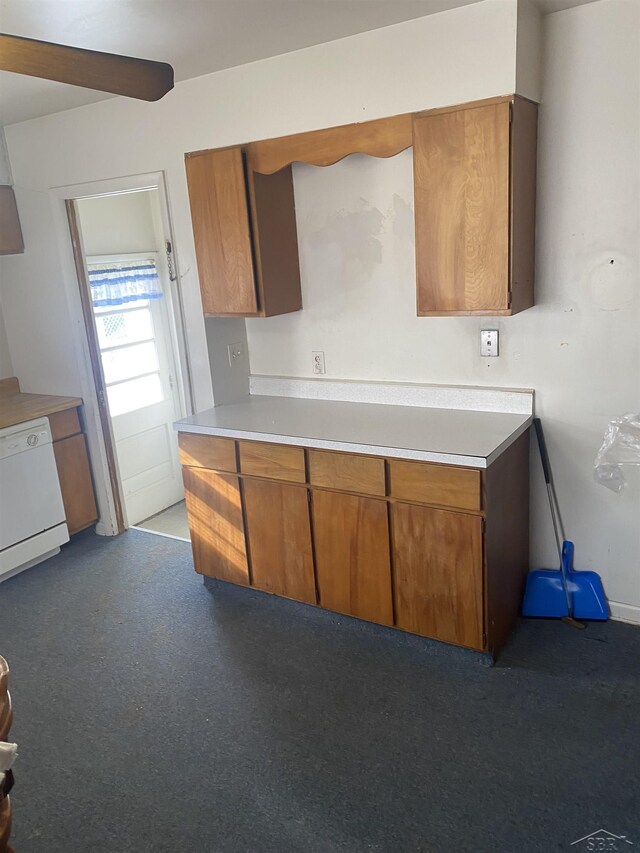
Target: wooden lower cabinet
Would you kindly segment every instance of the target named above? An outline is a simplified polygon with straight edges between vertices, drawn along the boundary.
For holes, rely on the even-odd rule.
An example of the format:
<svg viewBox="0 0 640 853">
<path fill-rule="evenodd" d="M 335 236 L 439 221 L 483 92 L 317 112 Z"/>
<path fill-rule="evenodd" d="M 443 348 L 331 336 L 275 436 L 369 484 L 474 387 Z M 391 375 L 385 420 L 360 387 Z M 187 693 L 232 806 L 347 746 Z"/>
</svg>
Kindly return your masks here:
<svg viewBox="0 0 640 853">
<path fill-rule="evenodd" d="M 481 517 L 416 505 L 397 503 L 391 506 L 396 624 L 398 628 L 448 642 L 477 649 L 483 649 L 483 550 L 482 521 Z"/>
<path fill-rule="evenodd" d="M 85 437 L 83 432 L 54 442 L 53 446 L 68 530 L 71 535 L 92 525 L 97 521 L 97 511 Z"/>
<path fill-rule="evenodd" d="M 393 625 L 393 614 L 387 505 L 386 501 L 334 492 L 314 490 L 312 494 L 313 523 L 319 604 L 328 609 L 387 625 Z"/>
<path fill-rule="evenodd" d="M 232 473 L 200 467 L 211 455 L 204 445 L 184 468 L 185 493 L 197 572 L 427 637 L 495 655 L 506 640 L 518 616 L 528 565 L 528 490 L 529 438 L 525 432 L 485 470 L 290 447 L 242 440 L 236 442 L 237 455 L 226 453 L 226 464 L 236 467 Z"/>
<path fill-rule="evenodd" d="M 249 585 L 249 574 L 241 500 L 239 478 L 233 475 L 225 474 L 203 468 L 183 467 L 185 497 L 190 529 L 195 568 L 200 574 L 243 585 Z"/>
<path fill-rule="evenodd" d="M 247 525 L 247 537 L 251 559 L 253 585 L 259 589 L 308 603 L 317 603 L 309 511 L 308 490 L 304 487 L 256 479 L 245 479 L 243 483 Z"/>
</svg>

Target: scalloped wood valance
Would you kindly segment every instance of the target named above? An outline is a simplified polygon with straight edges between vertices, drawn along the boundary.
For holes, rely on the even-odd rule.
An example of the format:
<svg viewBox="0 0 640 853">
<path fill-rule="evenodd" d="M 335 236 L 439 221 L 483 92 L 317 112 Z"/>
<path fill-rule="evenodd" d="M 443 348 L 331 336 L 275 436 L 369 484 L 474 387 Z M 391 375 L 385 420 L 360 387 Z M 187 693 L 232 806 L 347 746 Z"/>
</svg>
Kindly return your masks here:
<svg viewBox="0 0 640 853">
<path fill-rule="evenodd" d="M 317 166 L 327 166 L 335 163 L 353 153 L 363 153 L 371 156 L 385 158 L 393 156 L 412 146 L 412 113 L 382 119 L 307 132 L 249 143 L 244 148 L 249 169 L 262 174 L 272 174 L 295 162 L 301 162 Z"/>
</svg>

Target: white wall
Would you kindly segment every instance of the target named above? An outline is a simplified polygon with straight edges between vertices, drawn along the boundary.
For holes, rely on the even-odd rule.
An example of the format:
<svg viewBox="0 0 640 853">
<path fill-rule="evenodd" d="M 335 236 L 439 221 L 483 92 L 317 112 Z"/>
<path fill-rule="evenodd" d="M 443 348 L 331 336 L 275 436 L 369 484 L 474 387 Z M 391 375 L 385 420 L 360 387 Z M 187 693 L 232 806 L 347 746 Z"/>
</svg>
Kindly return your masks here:
<svg viewBox="0 0 640 853">
<path fill-rule="evenodd" d="M 619 497 L 592 482 L 592 463 L 608 419 L 640 406 L 640 4 L 611 0 L 551 15 L 546 20 L 545 82 L 540 117 L 536 307 L 510 319 L 416 318 L 412 212 L 412 172 L 410 151 L 387 161 L 355 156 L 326 169 L 297 165 L 295 175 L 304 311 L 269 321 L 247 320 L 252 373 L 312 376 L 311 350 L 325 350 L 328 376 L 535 388 L 537 412 L 544 420 L 567 530 L 577 543 L 577 566 L 602 571 L 610 599 L 637 608 L 617 608 L 618 613 L 640 620 L 640 477 L 631 470 L 629 489 Z M 553 565 L 553 540 L 536 458 L 531 565 Z M 480 328 L 500 328 L 502 355 L 497 359 L 481 359 L 478 354 Z"/>
<path fill-rule="evenodd" d="M 159 249 L 154 228 L 151 200 L 151 193 L 157 193 L 157 189 L 123 194 L 82 199 L 77 202 L 81 224 L 84 248 L 87 256 L 92 256 L 154 252 Z"/>
<path fill-rule="evenodd" d="M 0 306 L 0 380 L 14 375 L 13 373 L 13 369 L 6 332 L 4 321 L 4 317 L 1 305 Z"/>
</svg>

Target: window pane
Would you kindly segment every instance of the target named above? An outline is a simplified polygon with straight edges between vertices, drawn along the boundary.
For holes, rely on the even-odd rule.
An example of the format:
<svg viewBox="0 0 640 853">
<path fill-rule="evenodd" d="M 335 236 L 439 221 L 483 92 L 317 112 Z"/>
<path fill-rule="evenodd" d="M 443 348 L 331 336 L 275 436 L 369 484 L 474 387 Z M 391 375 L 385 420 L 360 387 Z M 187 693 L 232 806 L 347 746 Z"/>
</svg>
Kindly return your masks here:
<svg viewBox="0 0 640 853">
<path fill-rule="evenodd" d="M 110 313 L 111 314 L 118 310 L 116 306 L 93 306 L 93 310 L 94 314 L 99 315 Z M 143 300 L 136 300 L 135 307 L 140 308 L 147 307 L 149 304 L 149 299 Z M 127 304 L 122 307 L 125 308 L 129 308 L 134 307 L 129 304 Z"/>
<path fill-rule="evenodd" d="M 150 310 L 146 307 L 145 309 L 113 313 L 96 317 L 99 344 L 101 349 L 124 344 L 147 340 L 153 337 L 153 325 Z"/>
<path fill-rule="evenodd" d="M 160 378 L 157 373 L 108 387 L 107 392 L 110 414 L 114 417 L 160 402 L 164 399 L 161 386 Z"/>
<path fill-rule="evenodd" d="M 141 375 L 157 371 L 159 367 L 156 346 L 153 340 L 142 344 L 103 351 L 102 356 L 102 361 L 106 383 L 108 384 Z"/>
</svg>

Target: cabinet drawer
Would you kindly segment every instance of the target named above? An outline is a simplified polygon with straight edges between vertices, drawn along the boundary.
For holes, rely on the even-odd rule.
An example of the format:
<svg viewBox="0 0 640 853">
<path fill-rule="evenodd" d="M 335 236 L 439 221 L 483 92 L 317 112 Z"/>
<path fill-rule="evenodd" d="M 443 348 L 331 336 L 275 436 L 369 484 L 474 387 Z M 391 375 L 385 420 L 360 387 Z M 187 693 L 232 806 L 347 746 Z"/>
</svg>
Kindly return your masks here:
<svg viewBox="0 0 640 853">
<path fill-rule="evenodd" d="M 385 495 L 385 482 L 384 459 L 380 459 L 348 454 L 309 450 L 309 480 L 312 485 L 341 490 L 381 496 Z"/>
<path fill-rule="evenodd" d="M 211 436 L 180 432 L 178 436 L 180 463 L 185 466 L 198 467 L 233 472 L 237 471 L 235 448 L 233 439 L 219 438 Z"/>
<path fill-rule="evenodd" d="M 298 483 L 304 483 L 306 479 L 305 475 L 304 448 L 276 444 L 256 442 L 240 442 L 240 469 L 242 473 L 262 477 Z"/>
<path fill-rule="evenodd" d="M 480 470 L 438 465 L 427 463 L 391 460 L 389 464 L 390 476 L 390 495 L 401 500 L 453 507 L 470 510 L 481 510 Z"/>
<path fill-rule="evenodd" d="M 82 431 L 79 419 L 77 407 L 51 414 L 48 417 L 53 441 L 57 441 L 66 437 L 78 434 Z"/>
</svg>

